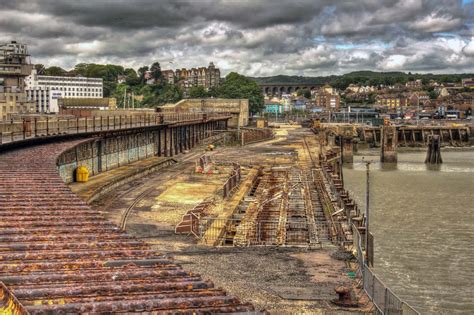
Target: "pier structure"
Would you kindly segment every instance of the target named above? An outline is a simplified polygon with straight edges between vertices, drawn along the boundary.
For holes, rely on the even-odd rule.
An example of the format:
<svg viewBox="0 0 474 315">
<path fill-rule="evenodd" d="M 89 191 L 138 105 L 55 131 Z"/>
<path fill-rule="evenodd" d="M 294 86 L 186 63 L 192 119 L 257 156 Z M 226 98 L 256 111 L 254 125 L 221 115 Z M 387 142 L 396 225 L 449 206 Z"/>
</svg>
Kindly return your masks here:
<svg viewBox="0 0 474 315">
<path fill-rule="evenodd" d="M 381 130 L 381 156 L 380 161 L 383 163 L 397 163 L 397 132 L 396 127 L 392 126 L 383 126 Z"/>
<path fill-rule="evenodd" d="M 441 156 L 441 152 L 440 137 L 439 135 L 429 135 L 428 138 L 428 144 L 427 153 L 425 161 L 425 163 L 430 164 L 439 164 L 443 163 Z"/>
<path fill-rule="evenodd" d="M 396 129 L 397 146 L 402 147 L 409 147 L 426 146 L 427 144 L 429 135 L 440 135 L 440 146 L 468 146 L 472 144 L 473 134 L 474 131 L 472 127 L 467 125 L 453 126 L 424 125 L 422 126 L 394 126 Z M 357 130 L 358 137 L 361 143 L 366 144 L 371 147 L 380 147 L 381 145 L 383 127 L 368 126 L 358 125 L 354 125 Z"/>
<path fill-rule="evenodd" d="M 322 140 L 324 144 L 333 147 L 339 147 L 342 154 L 342 161 L 349 164 L 353 159 L 353 155 L 357 150 L 358 146 L 380 147 L 380 161 L 386 163 L 397 163 L 397 147 L 424 147 L 431 146 L 435 138 L 436 147 L 440 149 L 441 147 L 449 145 L 454 146 L 468 146 L 472 144 L 474 137 L 472 127 L 467 125 L 457 126 L 392 126 L 394 125 L 376 127 L 353 124 L 331 123 L 317 123 L 311 128 L 313 132 L 319 135 L 323 135 Z"/>
</svg>

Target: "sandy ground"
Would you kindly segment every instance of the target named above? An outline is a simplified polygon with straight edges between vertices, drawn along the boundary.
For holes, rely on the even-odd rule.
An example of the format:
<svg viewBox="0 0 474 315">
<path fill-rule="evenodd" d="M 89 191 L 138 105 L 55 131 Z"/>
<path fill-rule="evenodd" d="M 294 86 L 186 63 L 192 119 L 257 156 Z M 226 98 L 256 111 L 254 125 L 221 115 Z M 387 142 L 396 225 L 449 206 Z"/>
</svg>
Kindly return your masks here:
<svg viewBox="0 0 474 315">
<path fill-rule="evenodd" d="M 181 216 L 198 202 L 208 198 L 217 198 L 221 185 L 225 179 L 225 170 L 212 176 L 194 174 L 195 162 L 198 156 L 204 152 L 201 147 L 186 155 L 179 157 L 182 161 L 159 172 L 124 185 L 95 202 L 93 206 L 103 210 L 112 221 L 119 222 L 121 215 L 140 194 L 147 191 L 146 197 L 136 204 L 127 224 L 128 231 L 151 244 L 158 251 L 173 258 L 187 270 L 200 274 L 242 300 L 253 303 L 258 310 L 278 314 L 328 314 L 365 313 L 361 310 L 369 311 L 367 306 L 356 309 L 342 309 L 330 302 L 337 297 L 334 288 L 340 285 L 355 287 L 355 283 L 347 274 L 351 270 L 347 261 L 337 260 L 337 247 L 327 246 L 323 249 L 309 249 L 305 247 L 252 247 L 248 248 L 228 247 L 211 247 L 197 244 L 195 236 L 178 235 L 174 234 L 174 226 Z M 276 129 L 276 138 L 270 141 L 243 147 L 233 147 L 219 148 L 213 154 L 215 159 L 236 162 L 246 165 L 280 165 L 296 163 L 298 147 L 295 142 L 305 131 L 291 127 Z"/>
</svg>

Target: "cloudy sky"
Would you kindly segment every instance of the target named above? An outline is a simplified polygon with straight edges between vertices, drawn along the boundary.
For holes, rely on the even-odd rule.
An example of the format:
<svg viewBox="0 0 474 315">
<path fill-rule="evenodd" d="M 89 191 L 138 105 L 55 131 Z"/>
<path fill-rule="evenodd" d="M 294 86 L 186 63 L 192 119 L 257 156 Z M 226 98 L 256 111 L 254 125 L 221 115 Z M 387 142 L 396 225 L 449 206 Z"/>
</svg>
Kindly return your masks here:
<svg viewBox="0 0 474 315">
<path fill-rule="evenodd" d="M 474 0 L 272 0 L 62 0 L 0 0 L 0 42 L 15 40 L 28 44 L 33 63 L 62 66 L 68 70 L 80 62 L 111 63 L 137 68 L 159 60 L 163 69 L 206 65 L 213 60 L 224 74 L 234 71 L 253 76 L 266 76 L 279 74 L 315 76 L 346 73 L 357 70 L 430 72 L 439 73 L 474 72 Z"/>
</svg>

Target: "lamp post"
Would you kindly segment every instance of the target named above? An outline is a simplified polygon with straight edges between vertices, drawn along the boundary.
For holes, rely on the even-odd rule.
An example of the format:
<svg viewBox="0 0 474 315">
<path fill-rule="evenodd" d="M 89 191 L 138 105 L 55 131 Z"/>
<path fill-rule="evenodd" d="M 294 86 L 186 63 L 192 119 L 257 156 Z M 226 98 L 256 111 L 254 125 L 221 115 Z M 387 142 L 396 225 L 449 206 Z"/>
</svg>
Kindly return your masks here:
<svg viewBox="0 0 474 315">
<path fill-rule="evenodd" d="M 370 211 L 369 213 L 370 206 L 369 208 L 370 196 L 370 161 L 365 161 L 366 167 L 366 204 L 365 219 L 366 217 L 365 224 L 365 242 L 366 248 L 365 247 L 366 256 L 366 260 L 368 264 L 369 260 L 369 217 Z"/>
</svg>

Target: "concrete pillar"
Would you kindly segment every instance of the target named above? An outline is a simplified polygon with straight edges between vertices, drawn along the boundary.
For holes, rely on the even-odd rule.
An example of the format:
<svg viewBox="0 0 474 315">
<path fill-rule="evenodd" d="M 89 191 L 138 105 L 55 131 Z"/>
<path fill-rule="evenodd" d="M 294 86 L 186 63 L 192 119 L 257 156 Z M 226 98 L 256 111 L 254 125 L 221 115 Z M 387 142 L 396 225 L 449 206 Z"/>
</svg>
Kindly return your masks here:
<svg viewBox="0 0 474 315">
<path fill-rule="evenodd" d="M 342 153 L 342 157 L 343 163 L 353 163 L 354 147 L 354 131 L 351 125 L 348 127 L 340 127 L 339 132 L 340 135 L 338 136 L 339 144 L 340 149 Z"/>
<path fill-rule="evenodd" d="M 354 147 L 354 143 L 353 138 L 352 136 L 346 137 L 348 136 L 342 136 L 339 141 L 342 141 L 342 147 L 343 163 L 353 163 Z"/>
<path fill-rule="evenodd" d="M 386 163 L 397 163 L 397 140 L 398 136 L 396 127 L 392 126 L 383 126 L 381 129 L 381 162 Z"/>
<path fill-rule="evenodd" d="M 438 135 L 431 135 L 429 136 L 428 137 L 428 146 L 427 153 L 425 161 L 425 163 L 430 164 L 440 164 L 443 162 L 441 156 L 441 143 L 440 136 Z"/>
</svg>

